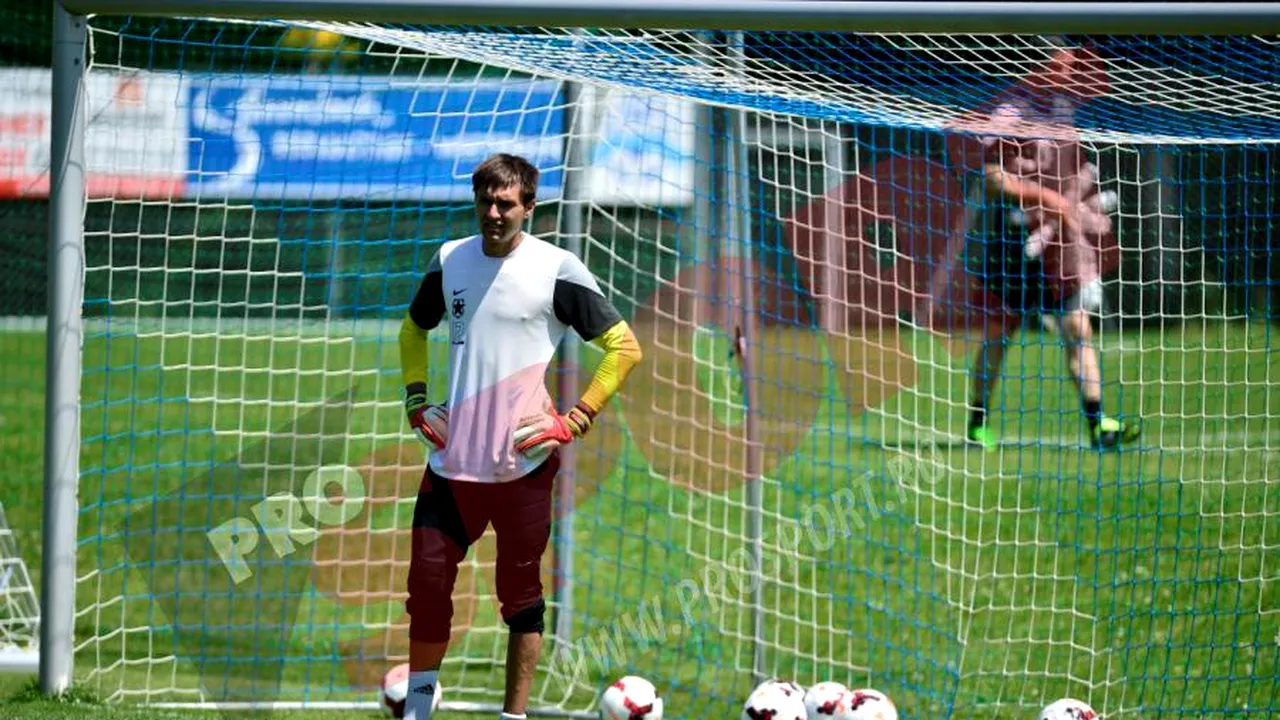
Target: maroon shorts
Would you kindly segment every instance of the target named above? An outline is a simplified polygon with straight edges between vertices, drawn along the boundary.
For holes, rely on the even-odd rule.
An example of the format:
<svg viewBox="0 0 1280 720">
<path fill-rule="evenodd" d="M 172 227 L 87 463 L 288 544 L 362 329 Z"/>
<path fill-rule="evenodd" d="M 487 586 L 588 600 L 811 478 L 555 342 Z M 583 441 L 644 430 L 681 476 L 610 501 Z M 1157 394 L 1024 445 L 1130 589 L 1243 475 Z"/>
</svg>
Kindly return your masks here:
<svg viewBox="0 0 1280 720">
<path fill-rule="evenodd" d="M 558 453 L 553 453 L 541 466 L 520 479 L 503 483 L 485 483 L 449 480 L 435 474 L 428 466 L 415 505 L 406 609 L 410 617 L 410 640 L 426 642 L 446 642 L 449 638 L 453 611 L 452 594 L 460 562 L 492 522 L 497 547 L 495 584 L 502 617 L 509 622 L 524 611 L 544 608 L 540 561 L 550 538 L 554 479 L 560 464 Z"/>
</svg>

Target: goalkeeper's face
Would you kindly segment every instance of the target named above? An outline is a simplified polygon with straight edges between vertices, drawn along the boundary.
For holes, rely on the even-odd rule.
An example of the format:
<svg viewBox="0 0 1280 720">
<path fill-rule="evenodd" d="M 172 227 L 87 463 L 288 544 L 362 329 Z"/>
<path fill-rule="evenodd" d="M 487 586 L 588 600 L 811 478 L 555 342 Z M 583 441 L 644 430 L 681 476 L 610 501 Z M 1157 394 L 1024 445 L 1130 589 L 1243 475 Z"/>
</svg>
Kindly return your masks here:
<svg viewBox="0 0 1280 720">
<path fill-rule="evenodd" d="M 508 243 L 520 232 L 526 219 L 534 207 L 533 200 L 526 206 L 522 201 L 522 187 L 517 184 L 501 188 L 492 188 L 475 193 L 476 208 L 480 230 L 486 245 L 500 245 Z"/>
</svg>

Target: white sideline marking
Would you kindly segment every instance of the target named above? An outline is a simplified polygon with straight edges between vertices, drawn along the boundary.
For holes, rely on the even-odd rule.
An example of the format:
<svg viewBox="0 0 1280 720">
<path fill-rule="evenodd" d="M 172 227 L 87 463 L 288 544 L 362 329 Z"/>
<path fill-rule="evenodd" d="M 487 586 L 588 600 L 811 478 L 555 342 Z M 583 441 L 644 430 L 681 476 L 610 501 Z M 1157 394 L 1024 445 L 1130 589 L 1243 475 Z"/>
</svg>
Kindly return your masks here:
<svg viewBox="0 0 1280 720">
<path fill-rule="evenodd" d="M 278 335 L 280 340 L 289 340 L 290 336 L 311 337 L 327 337 L 335 341 L 350 337 L 384 337 L 398 335 L 401 320 L 361 319 L 183 318 L 110 318 L 90 317 L 83 320 L 85 335 L 100 335 L 104 334 L 149 336 L 219 335 L 233 338 L 245 335 L 267 337 Z M 0 332 L 46 332 L 46 317 L 0 316 Z"/>
<path fill-rule="evenodd" d="M 1150 439 L 1139 438 L 1134 450 L 1195 453 L 1209 451 L 1221 451 L 1280 450 L 1280 432 L 1261 432 L 1231 431 L 1186 438 L 1187 443 L 1179 445 L 1152 445 Z M 891 450 L 907 447 L 925 448 L 960 449 L 968 445 L 964 436 L 948 433 L 926 433 L 921 435 L 879 440 L 868 437 L 864 439 L 868 445 L 878 445 L 884 449 Z M 1079 440 L 1070 440 L 1065 437 L 1015 435 L 1001 438 L 999 447 L 1020 448 L 1042 447 L 1065 450 L 1080 449 L 1092 449 L 1082 436 Z M 832 426 L 815 426 L 814 430 L 840 434 L 840 429 Z"/>
</svg>

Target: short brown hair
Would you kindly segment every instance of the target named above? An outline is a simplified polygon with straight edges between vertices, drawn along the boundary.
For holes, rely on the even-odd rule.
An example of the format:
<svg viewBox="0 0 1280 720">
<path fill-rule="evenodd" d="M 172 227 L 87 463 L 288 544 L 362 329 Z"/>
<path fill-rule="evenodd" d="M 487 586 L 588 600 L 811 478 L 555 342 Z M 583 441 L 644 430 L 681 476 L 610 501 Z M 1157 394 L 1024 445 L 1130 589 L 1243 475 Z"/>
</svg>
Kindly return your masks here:
<svg viewBox="0 0 1280 720">
<path fill-rule="evenodd" d="M 502 153 L 490 156 L 475 169 L 472 178 L 473 192 L 478 193 L 485 190 L 519 185 L 522 189 L 521 198 L 523 204 L 528 205 L 536 198 L 540 173 L 538 169 L 526 159 L 517 155 Z"/>
</svg>

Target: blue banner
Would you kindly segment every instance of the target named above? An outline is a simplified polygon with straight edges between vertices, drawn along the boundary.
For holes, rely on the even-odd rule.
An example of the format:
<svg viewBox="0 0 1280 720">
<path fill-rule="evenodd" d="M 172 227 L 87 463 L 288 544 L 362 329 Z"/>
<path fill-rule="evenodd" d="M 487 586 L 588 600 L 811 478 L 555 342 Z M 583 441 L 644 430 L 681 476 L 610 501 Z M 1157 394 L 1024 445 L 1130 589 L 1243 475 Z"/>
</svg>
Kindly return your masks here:
<svg viewBox="0 0 1280 720">
<path fill-rule="evenodd" d="M 493 152 L 512 152 L 528 158 L 543 171 L 539 198 L 556 197 L 560 194 L 565 113 L 557 82 L 512 80 L 443 82 L 322 76 L 213 76 L 191 78 L 186 95 L 189 109 L 188 195 L 240 198 L 465 201 L 471 198 L 470 175 L 475 166 Z"/>
</svg>

